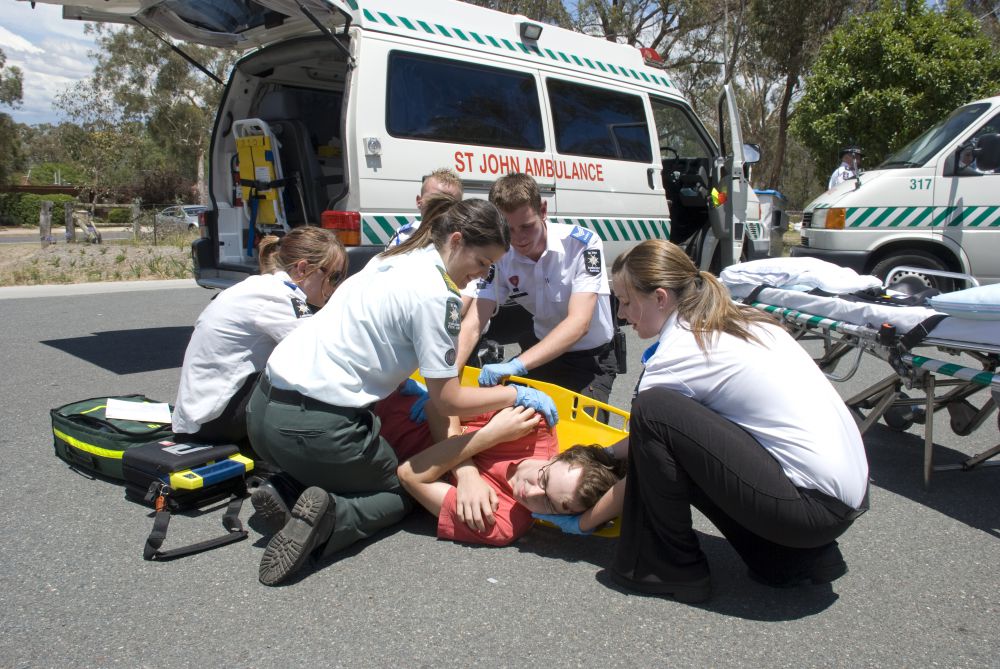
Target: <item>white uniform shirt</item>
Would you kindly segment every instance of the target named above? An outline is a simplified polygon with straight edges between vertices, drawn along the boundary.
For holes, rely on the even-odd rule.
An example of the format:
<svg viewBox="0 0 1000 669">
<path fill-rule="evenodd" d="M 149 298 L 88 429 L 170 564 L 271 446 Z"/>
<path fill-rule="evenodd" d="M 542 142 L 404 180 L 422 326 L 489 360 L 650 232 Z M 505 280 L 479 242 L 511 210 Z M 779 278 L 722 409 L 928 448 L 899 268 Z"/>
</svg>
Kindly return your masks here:
<svg viewBox="0 0 1000 669">
<path fill-rule="evenodd" d="M 462 294 L 470 297 L 491 300 L 500 305 L 510 299 L 522 306 L 533 315 L 535 335 L 540 341 L 567 317 L 570 297 L 574 293 L 597 293 L 599 296 L 587 334 L 570 347 L 569 351 L 583 351 L 610 343 L 613 333 L 609 296 L 610 292 L 601 239 L 591 231 L 575 226 L 551 223 L 547 224 L 546 248 L 537 263 L 512 249 L 504 255 L 485 279 L 469 284 Z"/>
<path fill-rule="evenodd" d="M 831 175 L 828 185 L 828 190 L 832 189 L 841 183 L 856 176 L 856 171 L 852 169 L 843 161 L 838 168 Z"/>
<path fill-rule="evenodd" d="M 263 369 L 269 356 L 279 342 L 311 314 L 306 302 L 306 295 L 284 272 L 249 277 L 220 293 L 202 312 L 196 322 L 194 331 L 185 353 L 178 393 L 172 418 L 174 432 L 190 434 L 197 432 L 203 424 L 221 415 L 227 404 L 248 376 Z"/>
<path fill-rule="evenodd" d="M 722 333 L 706 354 L 699 349 L 691 331 L 679 323 L 675 312 L 667 321 L 637 387 L 638 392 L 654 386 L 665 387 L 690 397 L 748 431 L 780 464 L 784 472 L 797 487 L 819 490 L 855 508 L 860 506 L 867 487 L 868 467 L 862 439 L 855 422 L 840 396 L 801 346 L 777 325 L 754 325 L 753 330 L 760 336 L 763 346 Z"/>
<path fill-rule="evenodd" d="M 268 361 L 267 374 L 273 386 L 297 391 L 309 397 L 340 407 L 363 407 L 387 396 L 417 368 L 425 378 L 456 378 L 456 344 L 461 322 L 461 302 L 457 288 L 447 275 L 440 255 L 432 245 L 401 255 L 388 257 L 367 266 L 340 286 L 323 309 L 278 346 Z"/>
</svg>

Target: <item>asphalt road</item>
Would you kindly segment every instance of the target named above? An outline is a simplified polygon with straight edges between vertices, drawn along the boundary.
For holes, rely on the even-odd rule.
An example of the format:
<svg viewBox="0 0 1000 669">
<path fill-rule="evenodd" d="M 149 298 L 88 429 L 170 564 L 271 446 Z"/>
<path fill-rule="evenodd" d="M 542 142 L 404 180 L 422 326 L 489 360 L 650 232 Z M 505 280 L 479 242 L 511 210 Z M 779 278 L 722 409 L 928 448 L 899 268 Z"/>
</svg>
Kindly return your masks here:
<svg viewBox="0 0 1000 669">
<path fill-rule="evenodd" d="M 399 526 L 285 587 L 265 588 L 257 583 L 257 568 L 264 544 L 255 530 L 247 541 L 170 563 L 144 563 L 140 553 L 151 523 L 147 510 L 124 499 L 121 487 L 76 474 L 53 455 L 48 409 L 81 398 L 138 392 L 172 401 L 191 325 L 212 294 L 187 282 L 149 283 L 105 293 L 88 289 L 0 290 L 0 340 L 4 345 L 0 447 L 7 464 L 0 475 L 0 667 L 541 666 L 1000 667 L 997 624 L 1000 619 L 1000 469 L 938 473 L 929 492 L 921 484 L 922 441 L 917 427 L 902 435 L 877 426 L 866 437 L 873 481 L 870 510 L 840 541 L 851 572 L 833 584 L 776 591 L 751 582 L 736 555 L 703 518 L 696 520 L 713 572 L 714 598 L 699 606 L 628 594 L 609 585 L 603 570 L 612 556 L 614 540 L 568 536 L 539 527 L 512 548 L 476 548 L 435 540 L 431 518 L 419 511 Z M 995 418 L 970 437 L 955 437 L 941 415 L 936 422 L 939 461 L 955 461 L 998 442 Z M 197 516 L 174 518 L 165 548 L 221 533 L 220 508 Z M 631 340 L 632 373 L 616 382 L 613 404 L 627 407 L 640 344 Z M 882 364 L 872 358 L 842 392 L 854 391 L 882 375 Z"/>
</svg>

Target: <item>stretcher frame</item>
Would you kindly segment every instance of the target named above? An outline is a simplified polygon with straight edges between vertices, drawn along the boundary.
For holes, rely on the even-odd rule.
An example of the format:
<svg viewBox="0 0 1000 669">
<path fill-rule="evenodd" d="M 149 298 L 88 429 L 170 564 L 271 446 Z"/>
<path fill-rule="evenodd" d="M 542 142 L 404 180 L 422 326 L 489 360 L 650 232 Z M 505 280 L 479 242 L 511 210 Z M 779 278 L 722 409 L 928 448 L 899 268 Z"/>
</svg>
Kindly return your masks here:
<svg viewBox="0 0 1000 669">
<path fill-rule="evenodd" d="M 924 423 L 923 480 L 928 489 L 933 471 L 968 470 L 982 466 L 998 466 L 1000 462 L 990 459 L 1000 454 L 1000 443 L 957 464 L 933 465 L 933 421 L 926 418 L 943 409 L 949 412 L 951 430 L 960 436 L 966 436 L 980 427 L 1000 405 L 1000 345 L 961 342 L 935 337 L 933 329 L 916 347 L 933 347 L 942 354 L 954 356 L 965 354 L 977 362 L 978 369 L 914 353 L 889 329 L 854 324 L 752 299 L 751 305 L 774 316 L 787 325 L 796 340 L 820 340 L 823 345 L 823 355 L 813 359 L 831 382 L 845 382 L 855 374 L 865 353 L 886 362 L 893 371 L 887 376 L 845 400 L 863 434 L 881 418 L 891 429 L 906 430 L 914 423 Z M 989 398 L 978 408 L 969 401 L 969 397 L 985 389 L 989 391 Z M 903 389 L 924 391 L 924 400 L 908 398 Z M 838 374 L 837 369 L 845 358 L 851 359 L 847 370 Z"/>
</svg>

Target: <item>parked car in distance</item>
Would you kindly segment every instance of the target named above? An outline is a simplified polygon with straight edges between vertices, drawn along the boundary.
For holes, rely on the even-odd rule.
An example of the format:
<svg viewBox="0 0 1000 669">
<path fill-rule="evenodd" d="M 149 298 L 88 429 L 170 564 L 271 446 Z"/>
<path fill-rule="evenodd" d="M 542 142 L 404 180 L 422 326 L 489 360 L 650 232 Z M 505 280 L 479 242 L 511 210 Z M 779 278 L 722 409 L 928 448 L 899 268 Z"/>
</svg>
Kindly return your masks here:
<svg viewBox="0 0 1000 669">
<path fill-rule="evenodd" d="M 200 205 L 177 205 L 165 208 L 155 214 L 157 226 L 174 226 L 181 229 L 194 230 L 198 228 L 199 224 L 199 214 L 207 210 L 207 207 Z"/>
</svg>

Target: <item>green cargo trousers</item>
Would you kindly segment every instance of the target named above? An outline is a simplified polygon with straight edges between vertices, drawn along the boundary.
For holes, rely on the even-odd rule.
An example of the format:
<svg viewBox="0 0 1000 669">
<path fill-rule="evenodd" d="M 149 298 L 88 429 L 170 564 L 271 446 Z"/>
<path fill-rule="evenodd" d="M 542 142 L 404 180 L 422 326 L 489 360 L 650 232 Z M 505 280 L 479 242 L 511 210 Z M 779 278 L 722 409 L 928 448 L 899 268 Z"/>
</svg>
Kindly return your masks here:
<svg viewBox="0 0 1000 669">
<path fill-rule="evenodd" d="M 321 557 L 327 557 L 348 546 L 402 520 L 412 507 L 412 500 L 402 488 L 395 473 L 399 462 L 388 442 L 379 435 L 380 421 L 369 408 L 354 409 L 332 406 L 290 391 L 272 389 L 265 375 L 261 376 L 247 406 L 248 437 L 256 452 L 264 459 L 278 466 L 304 486 L 319 486 L 329 493 L 335 505 L 335 525 L 329 538 L 320 537 L 317 544 Z"/>
</svg>

